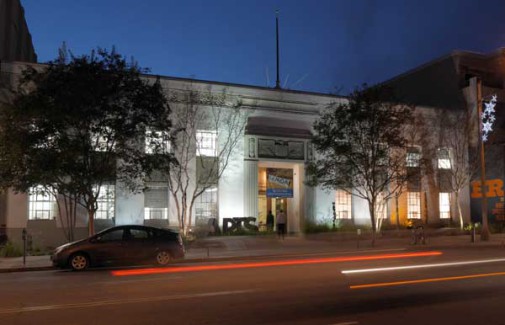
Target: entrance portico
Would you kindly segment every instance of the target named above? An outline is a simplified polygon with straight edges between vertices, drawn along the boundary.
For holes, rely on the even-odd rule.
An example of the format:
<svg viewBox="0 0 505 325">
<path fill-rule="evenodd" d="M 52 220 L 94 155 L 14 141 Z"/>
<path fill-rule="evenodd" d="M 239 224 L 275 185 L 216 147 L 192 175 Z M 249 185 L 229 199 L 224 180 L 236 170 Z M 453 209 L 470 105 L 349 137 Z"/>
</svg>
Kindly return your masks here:
<svg viewBox="0 0 505 325">
<path fill-rule="evenodd" d="M 275 134 L 265 132 L 265 120 L 260 120 L 262 124 L 260 129 L 257 124 L 258 120 L 250 120 L 246 128 L 244 148 L 244 217 L 255 217 L 260 230 L 265 229 L 267 212 L 272 211 L 275 218 L 281 209 L 287 214 L 287 233 L 298 233 L 302 231 L 307 213 L 306 193 L 310 191 L 304 183 L 305 179 L 305 163 L 312 155 L 312 149 L 310 143 L 310 131 L 306 128 L 292 128 L 293 122 L 290 128 L 281 127 L 287 122 L 277 120 L 277 125 L 269 130 L 275 130 Z M 285 187 L 289 194 L 272 191 L 271 182 L 267 182 L 267 174 L 284 173 L 289 176 L 281 176 L 280 180 L 285 182 Z M 272 124 L 272 118 L 268 121 Z"/>
</svg>

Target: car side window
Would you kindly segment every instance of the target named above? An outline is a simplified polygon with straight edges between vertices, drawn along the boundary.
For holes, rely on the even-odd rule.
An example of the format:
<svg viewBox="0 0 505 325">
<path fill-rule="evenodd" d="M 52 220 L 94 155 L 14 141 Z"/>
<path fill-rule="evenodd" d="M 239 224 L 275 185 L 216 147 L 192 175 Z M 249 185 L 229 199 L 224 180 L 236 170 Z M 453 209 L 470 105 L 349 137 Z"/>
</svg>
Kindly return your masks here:
<svg viewBox="0 0 505 325">
<path fill-rule="evenodd" d="M 97 240 L 100 242 L 121 241 L 123 238 L 123 229 L 117 229 L 105 233 L 98 237 Z"/>
<path fill-rule="evenodd" d="M 130 228 L 130 233 L 131 237 L 130 238 L 134 240 L 145 240 L 149 238 L 149 232 L 146 230 L 142 229 L 138 229 L 132 228 L 131 230 Z"/>
</svg>

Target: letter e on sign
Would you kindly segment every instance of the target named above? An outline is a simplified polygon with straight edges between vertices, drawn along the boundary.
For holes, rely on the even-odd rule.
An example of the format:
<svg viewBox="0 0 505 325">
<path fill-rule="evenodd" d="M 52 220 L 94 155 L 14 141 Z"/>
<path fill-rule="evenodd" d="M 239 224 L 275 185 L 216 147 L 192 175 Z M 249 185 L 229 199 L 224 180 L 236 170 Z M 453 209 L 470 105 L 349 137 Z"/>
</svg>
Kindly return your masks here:
<svg viewBox="0 0 505 325">
<path fill-rule="evenodd" d="M 473 181 L 475 182 L 471 182 L 471 187 L 472 189 L 471 194 L 471 198 L 481 198 L 482 196 L 481 187 L 481 183 L 478 181 Z"/>
</svg>

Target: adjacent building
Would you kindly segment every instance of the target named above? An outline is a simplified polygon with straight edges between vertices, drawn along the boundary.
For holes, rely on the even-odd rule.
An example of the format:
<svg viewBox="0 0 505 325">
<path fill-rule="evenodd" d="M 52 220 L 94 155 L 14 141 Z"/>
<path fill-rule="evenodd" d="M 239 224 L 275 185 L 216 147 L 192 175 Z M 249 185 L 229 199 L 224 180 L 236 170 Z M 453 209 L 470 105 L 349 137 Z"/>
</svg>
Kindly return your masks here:
<svg viewBox="0 0 505 325">
<path fill-rule="evenodd" d="M 503 185 L 505 176 L 505 155 L 504 151 L 505 137 L 505 108 L 503 104 L 505 81 L 505 49 L 501 48 L 492 53 L 486 54 L 464 51 L 455 51 L 450 54 L 429 62 L 384 82 L 396 90 L 396 94 L 402 101 L 418 106 L 428 106 L 441 109 L 445 112 L 469 112 L 472 126 L 469 131 L 471 135 L 468 140 L 469 159 L 472 159 L 471 154 L 477 152 L 478 140 L 477 92 L 480 87 L 482 99 L 480 104 L 483 109 L 495 94 L 498 99 L 495 109 L 494 121 L 489 138 L 485 143 L 486 159 L 486 185 L 481 188 L 480 175 L 480 169 L 475 170 L 469 190 L 470 194 L 465 193 L 464 198 L 470 197 L 471 201 L 471 220 L 478 223 L 481 219 L 481 209 L 482 191 L 486 191 L 488 202 L 488 213 L 490 221 L 497 227 L 501 228 L 505 220 L 504 215 L 505 210 Z M 478 87 L 477 78 L 481 80 L 481 86 Z M 448 154 L 452 154 L 449 149 Z"/>
<path fill-rule="evenodd" d="M 37 56 L 35 52 L 30 33 L 24 16 L 24 10 L 19 0 L 0 0 L 0 61 L 12 61 L 33 62 L 37 62 Z"/>
</svg>

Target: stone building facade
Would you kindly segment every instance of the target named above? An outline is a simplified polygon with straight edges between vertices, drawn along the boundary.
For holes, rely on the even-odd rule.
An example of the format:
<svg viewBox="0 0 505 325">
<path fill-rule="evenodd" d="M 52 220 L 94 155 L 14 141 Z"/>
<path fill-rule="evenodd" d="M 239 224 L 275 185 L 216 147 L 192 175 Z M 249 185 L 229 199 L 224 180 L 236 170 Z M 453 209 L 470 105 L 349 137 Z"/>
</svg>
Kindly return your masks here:
<svg viewBox="0 0 505 325">
<path fill-rule="evenodd" d="M 225 92 L 241 103 L 241 109 L 250 111 L 242 135 L 242 139 L 230 159 L 230 163 L 216 186 L 203 193 L 194 206 L 195 226 L 206 223 L 211 219 L 216 220 L 220 228 L 234 218 L 254 218 L 253 223 L 262 230 L 266 222 L 267 212 L 283 209 L 287 215 L 287 232 L 300 235 L 308 223 L 331 223 L 334 217 L 340 222 L 366 227 L 370 223 L 368 206 L 365 201 L 338 191 L 329 191 L 305 185 L 306 164 L 316 155 L 310 142 L 313 122 L 318 118 L 319 112 L 331 104 L 347 102 L 347 98 L 324 94 L 167 77 L 161 77 L 160 81 L 169 98 L 171 93 L 189 91 L 217 93 Z M 111 184 L 114 195 L 100 200 L 96 220 L 97 230 L 114 225 L 127 224 L 144 224 L 175 228 L 178 226 L 174 203 L 165 184 L 162 179 L 147 185 L 148 190 L 142 193 L 134 194 L 123 191 L 119 184 Z M 64 242 L 64 238 L 54 198 L 14 192 L 8 189 L 1 197 L 0 222 L 5 226 L 9 239 L 19 241 L 22 229 L 27 229 L 38 247 L 50 247 Z M 411 219 L 433 224 L 448 224 L 455 220 L 455 203 L 446 196 L 441 197 L 437 182 L 431 182 L 428 175 L 422 175 L 419 184 L 409 187 L 398 200 L 388 202 L 384 211 L 385 225 L 394 225 L 399 221 L 402 227 Z M 2 62 L 0 73 L 4 82 L 14 83 L 26 64 Z M 290 182 L 290 195 L 271 195 L 269 181 L 274 177 L 287 177 Z M 80 211 L 75 235 L 82 237 L 86 236 L 87 218 L 85 211 Z M 439 108 L 418 106 L 415 111 L 428 119 L 436 120 Z M 469 188 L 461 196 L 464 219 L 469 222 Z M 219 134 L 220 130 L 204 130 L 208 134 L 207 145 L 219 149 L 218 138 L 211 134 Z M 436 147 L 436 138 L 440 127 L 431 122 L 429 134 L 435 138 L 427 142 Z M 440 165 L 438 157 L 431 157 L 435 168 Z M 173 101 L 170 105 L 180 105 Z M 441 203 L 440 198 L 447 200 Z"/>
</svg>

